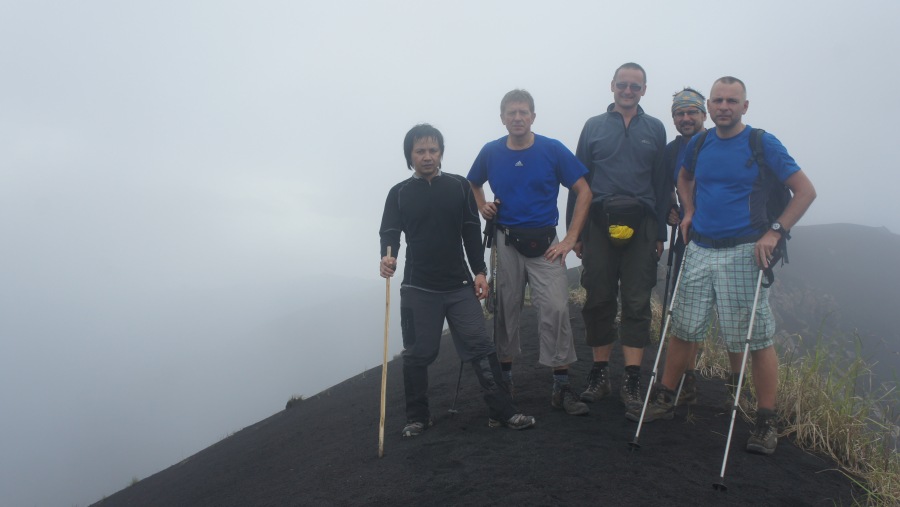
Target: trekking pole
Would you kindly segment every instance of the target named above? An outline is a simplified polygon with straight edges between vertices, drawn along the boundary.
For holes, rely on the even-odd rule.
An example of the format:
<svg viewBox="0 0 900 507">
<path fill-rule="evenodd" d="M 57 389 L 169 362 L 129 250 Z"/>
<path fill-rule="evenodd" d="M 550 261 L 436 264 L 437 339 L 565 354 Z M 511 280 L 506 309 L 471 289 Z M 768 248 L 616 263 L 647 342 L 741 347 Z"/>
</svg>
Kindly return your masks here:
<svg viewBox="0 0 900 507">
<path fill-rule="evenodd" d="M 454 415 L 459 412 L 456 408 L 457 401 L 458 399 L 461 381 L 463 370 L 464 364 L 461 360 L 458 378 L 456 386 L 456 391 L 453 402 L 452 407 L 447 411 L 452 415 L 450 416 Z"/>
<path fill-rule="evenodd" d="M 383 457 L 384 431 L 385 423 L 386 401 L 386 391 L 388 352 L 389 323 L 390 307 L 390 277 L 386 277 L 386 294 L 385 313 L 384 336 L 383 359 L 381 385 L 380 410 L 379 437 L 378 458 Z M 391 258 L 391 246 L 387 246 L 386 256 Z"/>
<path fill-rule="evenodd" d="M 764 271 L 762 268 L 759 272 L 746 340 L 743 352 L 741 367 L 735 392 L 734 400 L 729 430 L 727 437 L 725 450 L 722 463 L 719 479 L 713 483 L 713 488 L 717 490 L 726 491 L 727 487 L 724 483 L 724 478 L 737 410 L 739 405 L 740 396 L 752 334 L 755 319 L 755 315 L 760 293 Z"/>
<path fill-rule="evenodd" d="M 671 316 L 679 286 L 683 276 L 679 276 L 676 281 L 673 291 L 672 297 L 665 315 L 665 322 L 660 334 L 658 349 L 651 375 L 649 384 L 633 441 L 628 443 L 632 450 L 641 448 L 638 441 L 647 408 L 658 370 L 658 366 L 666 336 L 668 327 L 671 320 Z M 687 256 L 686 252 L 682 259 L 681 271 L 683 271 Z M 670 262 L 672 257 L 670 252 Z"/>
</svg>

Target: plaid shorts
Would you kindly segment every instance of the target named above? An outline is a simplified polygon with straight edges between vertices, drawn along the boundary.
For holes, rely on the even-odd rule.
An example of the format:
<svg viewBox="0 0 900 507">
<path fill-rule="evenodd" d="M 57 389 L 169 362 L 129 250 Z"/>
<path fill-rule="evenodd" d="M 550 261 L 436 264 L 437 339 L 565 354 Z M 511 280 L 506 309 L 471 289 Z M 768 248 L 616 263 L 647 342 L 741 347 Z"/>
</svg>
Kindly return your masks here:
<svg viewBox="0 0 900 507">
<path fill-rule="evenodd" d="M 754 257 L 754 243 L 749 243 L 730 248 L 713 249 L 698 246 L 694 241 L 687 245 L 684 263 L 678 282 L 677 291 L 671 318 L 671 334 L 686 341 L 699 342 L 704 340 L 713 322 L 714 308 L 717 312 L 719 323 L 728 352 L 741 353 L 746 342 L 752 307 L 760 271 Z M 761 287 L 749 350 L 759 350 L 772 346 L 775 329 L 775 322 L 768 300 L 768 290 Z"/>
</svg>

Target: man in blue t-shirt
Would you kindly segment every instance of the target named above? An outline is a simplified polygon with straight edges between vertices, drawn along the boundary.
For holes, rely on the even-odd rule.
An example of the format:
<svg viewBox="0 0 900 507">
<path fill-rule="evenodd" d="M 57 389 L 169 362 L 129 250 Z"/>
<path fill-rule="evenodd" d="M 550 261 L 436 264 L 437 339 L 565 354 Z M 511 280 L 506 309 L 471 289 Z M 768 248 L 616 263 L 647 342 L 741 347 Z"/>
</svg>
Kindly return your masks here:
<svg viewBox="0 0 900 507">
<path fill-rule="evenodd" d="M 687 364 L 692 342 L 703 341 L 716 306 L 733 373 L 742 369 L 744 347 L 761 269 L 767 269 L 779 240 L 797 223 L 816 197 L 814 186 L 779 141 L 769 133 L 762 137 L 765 161 L 776 177 L 792 190 L 794 197 L 776 221 L 759 228 L 752 221 L 753 208 L 758 201 L 760 169 L 753 159 L 750 144 L 750 127 L 741 121 L 749 106 L 744 82 L 728 75 L 713 83 L 707 105 L 716 127 L 710 131 L 694 160 L 696 137 L 688 144 L 678 181 L 678 192 L 684 211 L 680 229 L 687 245 L 676 305 L 672 313 L 671 332 L 663 377 L 646 412 L 645 421 L 673 418 L 674 389 Z M 757 422 L 745 448 L 751 453 L 772 454 L 778 444 L 775 407 L 778 375 L 778 363 L 773 341 L 775 323 L 768 302 L 768 290 L 760 289 L 750 341 L 752 376 L 757 396 Z"/>
<path fill-rule="evenodd" d="M 497 256 L 496 288 L 499 306 L 495 310 L 495 342 L 502 366 L 508 380 L 512 381 L 512 360 L 520 354 L 519 323 L 526 281 L 531 288 L 531 299 L 539 314 L 538 330 L 540 343 L 539 363 L 553 369 L 552 405 L 572 415 L 585 415 L 590 411 L 569 388 L 568 366 L 577 360 L 568 313 L 568 286 L 565 259 L 574 246 L 585 221 L 592 195 L 584 178 L 586 169 L 561 142 L 533 133 L 531 127 L 535 118 L 533 97 L 526 91 L 517 89 L 506 94 L 500 104 L 500 118 L 509 135 L 485 144 L 467 176 L 482 216 L 497 223 L 497 234 L 494 246 Z M 555 234 L 559 216 L 557 200 L 560 184 L 577 194 L 574 216 L 566 237 L 560 242 Z M 486 202 L 483 186 L 488 181 L 495 196 L 494 202 Z"/>
</svg>

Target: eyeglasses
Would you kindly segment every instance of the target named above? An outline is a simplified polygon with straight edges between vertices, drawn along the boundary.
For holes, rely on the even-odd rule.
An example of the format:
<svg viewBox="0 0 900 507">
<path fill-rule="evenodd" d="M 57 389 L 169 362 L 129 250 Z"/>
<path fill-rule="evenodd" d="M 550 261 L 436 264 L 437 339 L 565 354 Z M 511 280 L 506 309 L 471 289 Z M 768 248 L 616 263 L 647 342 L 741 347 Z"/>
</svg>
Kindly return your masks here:
<svg viewBox="0 0 900 507">
<path fill-rule="evenodd" d="M 681 118 L 685 116 L 696 117 L 700 115 L 701 111 L 697 109 L 692 109 L 690 110 L 680 110 L 673 113 L 673 117 L 677 118 Z"/>
<path fill-rule="evenodd" d="M 623 91 L 627 89 L 625 88 L 629 88 L 633 92 L 637 92 L 642 91 L 643 85 L 635 83 L 617 82 L 615 85 L 617 89 Z"/>
</svg>

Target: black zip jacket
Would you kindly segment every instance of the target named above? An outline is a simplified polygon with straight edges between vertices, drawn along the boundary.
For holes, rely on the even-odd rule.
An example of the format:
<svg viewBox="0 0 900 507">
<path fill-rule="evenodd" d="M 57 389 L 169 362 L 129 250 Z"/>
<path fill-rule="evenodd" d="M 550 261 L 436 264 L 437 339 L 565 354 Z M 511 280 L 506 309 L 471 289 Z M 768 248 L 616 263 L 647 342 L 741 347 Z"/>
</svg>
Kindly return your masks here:
<svg viewBox="0 0 900 507">
<path fill-rule="evenodd" d="M 380 230 L 381 256 L 385 256 L 388 245 L 392 248 L 392 256 L 396 257 L 399 249 L 401 232 L 405 234 L 406 248 L 403 285 L 434 291 L 449 291 L 473 285 L 472 273 L 485 273 L 484 251 L 481 239 L 481 224 L 475 200 L 468 181 L 462 176 L 441 172 L 430 181 L 414 176 L 396 185 L 390 190 L 386 200 Z M 467 257 L 471 271 L 466 264 Z"/>
</svg>

